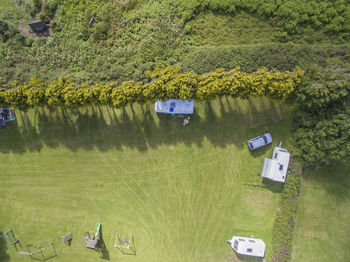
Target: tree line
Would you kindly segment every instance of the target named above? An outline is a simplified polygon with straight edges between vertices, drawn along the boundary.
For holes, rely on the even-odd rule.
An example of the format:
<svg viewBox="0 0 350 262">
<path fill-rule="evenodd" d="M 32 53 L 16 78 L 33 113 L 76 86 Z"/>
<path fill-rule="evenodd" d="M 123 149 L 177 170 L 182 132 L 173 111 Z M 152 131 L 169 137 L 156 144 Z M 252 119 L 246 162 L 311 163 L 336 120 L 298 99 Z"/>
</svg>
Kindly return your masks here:
<svg viewBox="0 0 350 262">
<path fill-rule="evenodd" d="M 334 160 L 341 161 L 348 161 L 350 156 L 350 77 L 339 66 L 326 68 L 315 65 L 312 67 L 308 68 L 302 80 L 302 82 L 294 94 L 296 99 L 296 109 L 294 112 L 294 138 L 296 147 L 295 154 L 308 165 L 319 165 L 326 164 Z"/>
<path fill-rule="evenodd" d="M 0 105 L 19 107 L 38 106 L 65 106 L 72 107 L 89 105 L 94 104 L 106 104 L 121 107 L 133 102 L 143 103 L 160 99 L 164 100 L 169 98 L 206 100 L 225 95 L 235 97 L 245 98 L 261 96 L 267 96 L 275 99 L 284 100 L 289 96 L 300 82 L 304 72 L 297 66 L 293 72 L 286 71 L 282 72 L 275 69 L 270 71 L 263 67 L 252 73 L 241 72 L 238 67 L 228 71 L 221 69 L 200 75 L 190 71 L 182 72 L 179 67 L 168 66 L 145 72 L 147 78 L 144 82 L 126 81 L 119 83 L 115 81 L 95 83 L 90 83 L 87 81 L 80 83 L 75 82 L 74 79 L 62 77 L 60 79 L 49 82 L 42 81 L 39 77 L 35 76 L 27 82 L 21 84 L 17 81 L 11 82 L 0 89 Z"/>
</svg>

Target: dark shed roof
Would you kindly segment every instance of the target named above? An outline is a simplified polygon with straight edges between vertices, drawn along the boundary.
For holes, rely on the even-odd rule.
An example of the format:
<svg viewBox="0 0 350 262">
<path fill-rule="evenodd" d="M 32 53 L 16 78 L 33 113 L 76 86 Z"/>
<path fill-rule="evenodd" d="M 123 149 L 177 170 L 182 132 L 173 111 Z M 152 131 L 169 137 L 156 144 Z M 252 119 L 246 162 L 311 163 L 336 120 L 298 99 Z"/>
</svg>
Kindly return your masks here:
<svg viewBox="0 0 350 262">
<path fill-rule="evenodd" d="M 28 24 L 34 32 L 36 32 L 46 30 L 46 24 L 42 21 L 36 21 Z"/>
</svg>

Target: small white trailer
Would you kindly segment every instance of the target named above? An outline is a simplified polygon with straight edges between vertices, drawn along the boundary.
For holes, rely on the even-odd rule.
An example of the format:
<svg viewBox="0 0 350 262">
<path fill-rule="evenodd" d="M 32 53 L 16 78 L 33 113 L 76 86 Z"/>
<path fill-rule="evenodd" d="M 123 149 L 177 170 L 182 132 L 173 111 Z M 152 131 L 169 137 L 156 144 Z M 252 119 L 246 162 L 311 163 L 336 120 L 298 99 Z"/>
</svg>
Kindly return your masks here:
<svg viewBox="0 0 350 262">
<path fill-rule="evenodd" d="M 234 251 L 241 255 L 259 257 L 263 258 L 265 255 L 265 251 L 266 245 L 263 240 L 255 238 L 251 238 L 238 236 L 233 236 L 231 240 L 227 240 L 227 241 L 231 246 Z"/>
</svg>

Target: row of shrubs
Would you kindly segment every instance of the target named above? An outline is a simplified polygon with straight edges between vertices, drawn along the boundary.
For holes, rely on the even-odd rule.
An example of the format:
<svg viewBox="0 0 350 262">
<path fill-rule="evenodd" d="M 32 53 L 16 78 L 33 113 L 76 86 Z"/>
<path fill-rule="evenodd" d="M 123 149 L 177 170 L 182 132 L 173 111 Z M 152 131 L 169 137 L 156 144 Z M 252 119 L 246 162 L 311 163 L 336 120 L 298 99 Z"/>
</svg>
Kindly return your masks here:
<svg viewBox="0 0 350 262">
<path fill-rule="evenodd" d="M 238 67 L 227 72 L 223 69 L 219 69 L 213 72 L 200 75 L 193 72 L 181 72 L 179 67 L 168 66 L 163 68 L 158 68 L 152 71 L 146 73 L 147 78 L 144 82 L 126 81 L 120 83 L 112 81 L 92 84 L 88 82 L 77 83 L 72 79 L 62 78 L 49 82 L 45 82 L 36 76 L 32 77 L 28 82 L 21 84 L 15 81 L 0 88 L 0 105 L 19 107 L 34 106 L 42 106 L 46 105 L 59 106 L 64 105 L 70 107 L 94 104 L 108 104 L 117 107 L 121 107 L 133 102 L 144 103 L 148 101 L 154 101 L 158 99 L 164 99 L 175 98 L 187 100 L 191 99 L 204 100 L 208 100 L 218 96 L 228 95 L 228 96 L 245 98 L 261 96 L 268 96 L 275 99 L 283 100 L 291 93 L 300 82 L 303 72 L 300 68 L 296 68 L 294 72 L 273 70 L 270 71 L 266 68 L 262 68 L 252 73 L 241 72 Z"/>
<path fill-rule="evenodd" d="M 275 262 L 287 262 L 291 260 L 292 243 L 293 231 L 295 223 L 295 219 L 297 210 L 297 203 L 300 190 L 301 175 L 302 171 L 301 165 L 295 162 L 291 162 L 288 169 L 292 172 L 288 176 L 284 186 L 283 192 L 281 193 L 281 197 L 279 207 L 274 223 L 272 235 L 272 248 L 273 252 L 272 261 Z"/>
</svg>

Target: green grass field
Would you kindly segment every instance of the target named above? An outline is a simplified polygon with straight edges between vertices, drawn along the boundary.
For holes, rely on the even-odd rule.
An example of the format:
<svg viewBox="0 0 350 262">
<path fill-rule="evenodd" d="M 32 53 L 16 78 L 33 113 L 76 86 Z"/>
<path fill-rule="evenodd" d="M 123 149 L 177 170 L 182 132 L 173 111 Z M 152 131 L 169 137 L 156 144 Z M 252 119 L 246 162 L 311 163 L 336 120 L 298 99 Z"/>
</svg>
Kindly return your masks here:
<svg viewBox="0 0 350 262">
<path fill-rule="evenodd" d="M 350 193 L 349 189 L 350 185 L 350 166 L 334 162 L 331 166 L 317 170 L 308 170 L 304 172 L 301 190 L 301 198 L 299 202 L 299 207 L 293 241 L 293 261 L 297 262 L 302 261 L 316 262 L 337 261 L 349 261 L 350 255 L 349 244 L 350 246 L 350 227 L 349 223 L 350 215 Z"/>
<path fill-rule="evenodd" d="M 271 254 L 270 246 L 272 226 L 279 201 L 280 186 L 266 184 L 265 188 L 246 185 L 246 183 L 262 183 L 260 175 L 264 157 L 270 157 L 273 149 L 271 145 L 250 154 L 246 144 L 246 139 L 268 131 L 272 133 L 274 146 L 281 140 L 288 145 L 290 130 L 289 106 L 266 99 L 235 100 L 224 98 L 196 104 L 196 111 L 189 125 L 184 127 L 180 118 L 169 116 L 156 116 L 152 104 L 127 106 L 124 110 L 107 107 L 93 107 L 69 110 L 64 108 L 52 109 L 37 108 L 24 111 L 17 110 L 17 121 L 0 130 L 0 193 L 1 201 L 0 231 L 12 228 L 23 244 L 35 244 L 43 246 L 49 242 L 54 242 L 58 255 L 49 261 L 99 261 L 103 259 L 114 261 L 239 261 L 226 242 L 233 234 L 263 238 L 267 245 L 267 259 Z M 103 238 L 106 248 L 101 255 L 86 248 L 82 240 L 85 231 L 93 232 L 97 223 L 102 223 Z M 116 232 L 133 234 L 136 248 L 136 256 L 123 254 L 113 247 Z M 18 255 L 13 247 L 1 250 L 1 261 L 30 261 L 29 257 Z M 60 237 L 68 233 L 73 233 L 72 245 L 68 247 L 62 243 Z"/>
</svg>

